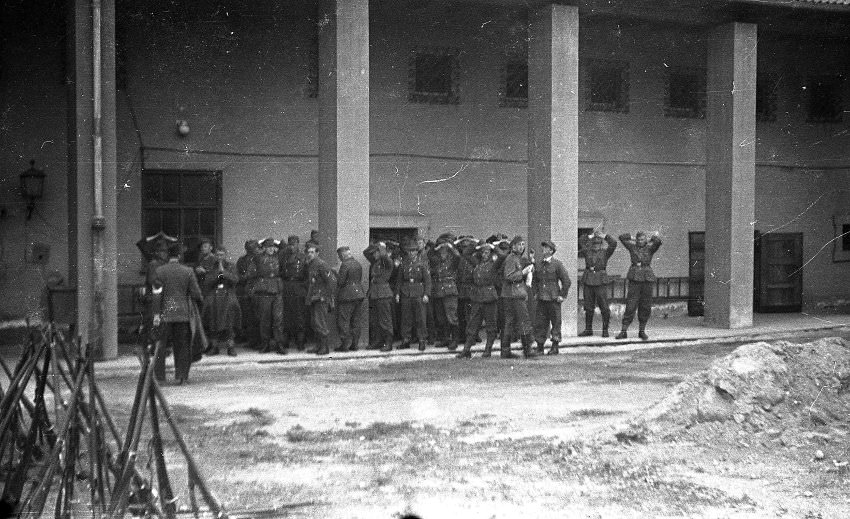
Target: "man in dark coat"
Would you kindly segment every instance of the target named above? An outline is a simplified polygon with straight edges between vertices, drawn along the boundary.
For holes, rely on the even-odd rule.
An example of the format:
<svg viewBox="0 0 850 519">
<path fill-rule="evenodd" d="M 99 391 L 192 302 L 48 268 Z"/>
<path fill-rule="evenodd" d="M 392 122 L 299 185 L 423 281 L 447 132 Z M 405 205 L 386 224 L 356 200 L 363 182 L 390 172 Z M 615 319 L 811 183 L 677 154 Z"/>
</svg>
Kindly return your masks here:
<svg viewBox="0 0 850 519">
<path fill-rule="evenodd" d="M 458 319 L 458 328 L 464 340 L 472 304 L 471 295 L 473 288 L 473 270 L 475 266 L 474 258 L 477 241 L 470 236 L 461 236 L 456 243 L 460 252 L 457 271 L 458 307 L 457 315 Z M 479 340 L 477 333 L 475 341 Z"/>
<path fill-rule="evenodd" d="M 450 350 L 456 350 L 458 345 L 458 319 L 457 315 L 458 299 L 458 291 L 456 283 L 460 254 L 455 248 L 453 242 L 455 238 L 452 234 L 447 233 L 440 236 L 436 243 L 434 251 L 431 256 L 432 293 L 431 298 L 434 310 L 436 328 L 443 341 L 438 346 L 446 347 Z"/>
<path fill-rule="evenodd" d="M 160 327 L 160 337 L 163 346 L 154 362 L 154 372 L 158 381 L 165 381 L 165 347 L 169 347 L 173 352 L 175 368 L 175 381 L 179 386 L 188 380 L 192 356 L 191 345 L 192 337 L 190 322 L 198 312 L 195 304 L 201 304 L 203 300 L 201 291 L 192 268 L 180 264 L 179 259 L 181 251 L 179 244 L 173 244 L 169 247 L 168 262 L 156 269 L 154 284 L 156 297 L 154 307 L 154 324 Z"/>
<path fill-rule="evenodd" d="M 152 293 L 157 269 L 168 262 L 169 250 L 169 244 L 163 240 L 158 240 L 153 247 L 153 257 L 148 263 L 146 267 L 144 302 L 145 313 L 144 328 L 149 334 L 153 328 L 153 318 L 154 314 L 152 305 L 153 301 L 153 297 Z"/>
<path fill-rule="evenodd" d="M 593 336 L 593 323 L 595 308 L 599 308 L 602 319 L 602 337 L 609 337 L 608 333 L 610 318 L 610 311 L 608 301 L 608 288 L 607 263 L 617 247 L 617 243 L 614 238 L 598 230 L 594 234 L 584 237 L 580 244 L 580 253 L 584 256 L 585 268 L 582 280 L 584 293 L 583 307 L 585 312 L 585 330 L 580 333 L 579 337 Z"/>
<path fill-rule="evenodd" d="M 335 305 L 336 285 L 336 278 L 324 260 L 319 257 L 319 246 L 310 242 L 306 248 L 308 278 L 307 293 L 304 301 L 309 308 L 312 328 L 319 346 L 315 352 L 318 355 L 327 355 L 330 351 L 328 341 L 330 331 L 327 321 L 328 312 L 333 310 Z"/>
<path fill-rule="evenodd" d="M 259 325 L 252 299 L 254 277 L 251 272 L 254 264 L 254 258 L 262 253 L 259 241 L 253 239 L 245 242 L 245 254 L 236 261 L 236 269 L 239 279 L 236 288 L 236 294 L 239 299 L 242 317 L 241 339 L 248 341 L 248 348 L 258 349 L 259 341 Z"/>
<path fill-rule="evenodd" d="M 627 275 L 628 287 L 627 303 L 622 322 L 622 329 L 615 339 L 627 339 L 627 330 L 634 318 L 637 309 L 639 324 L 639 339 L 648 340 L 645 329 L 651 313 L 653 289 L 656 279 L 651 263 L 653 256 L 662 243 L 656 231 L 648 241 L 645 233 L 639 231 L 634 237 L 629 234 L 624 234 L 618 237 L 630 254 L 631 265 Z"/>
<path fill-rule="evenodd" d="M 370 328 L 377 340 L 370 344 L 369 349 L 381 349 L 381 351 L 391 351 L 392 347 L 394 327 L 393 318 L 393 292 L 389 282 L 395 267 L 394 263 L 384 242 L 379 242 L 368 247 L 363 253 L 370 263 L 369 282 Z"/>
<path fill-rule="evenodd" d="M 217 247 L 215 254 L 217 261 L 216 266 L 206 273 L 205 279 L 203 319 L 205 330 L 212 342 L 208 354 L 217 355 L 222 344 L 226 349 L 227 355 L 236 356 L 234 349 L 234 341 L 236 329 L 241 324 L 241 309 L 236 294 L 236 286 L 239 279 L 235 266 L 227 260 L 227 250 L 223 247 Z"/>
<path fill-rule="evenodd" d="M 198 284 L 203 290 L 206 285 L 205 281 L 206 273 L 214 268 L 217 262 L 214 252 L 214 244 L 212 239 L 207 237 L 203 237 L 199 245 L 199 251 L 194 270 L 196 274 Z"/>
<path fill-rule="evenodd" d="M 280 258 L 280 271 L 283 284 L 282 288 L 283 306 L 283 325 L 282 338 L 284 342 L 284 348 L 294 341 L 297 349 L 300 351 L 304 349 L 305 334 L 307 323 L 307 307 L 304 303 L 307 289 L 307 257 L 300 249 L 300 240 L 298 236 L 293 235 L 288 237 L 287 244 Z"/>
<path fill-rule="evenodd" d="M 515 236 L 510 243 L 511 252 L 504 261 L 502 290 L 500 297 L 503 301 L 505 317 L 504 328 L 502 332 L 501 357 L 510 359 L 513 355 L 510 351 L 510 335 L 515 328 L 519 330 L 524 358 L 534 357 L 534 353 L 531 349 L 532 331 L 528 308 L 527 281 L 534 268 L 533 264 L 526 264 L 524 257 L 527 242 L 520 236 Z"/>
<path fill-rule="evenodd" d="M 548 355 L 557 355 L 559 351 L 559 344 L 561 340 L 561 329 L 562 323 L 561 304 L 567 297 L 571 284 L 570 278 L 562 262 L 553 256 L 557 250 L 555 244 L 550 241 L 543 241 L 541 245 L 542 258 L 538 260 L 534 268 L 533 281 L 537 302 L 535 312 L 535 338 L 537 345 L 537 354 L 543 354 L 544 346 L 551 327 L 551 346 Z"/>
<path fill-rule="evenodd" d="M 336 298 L 337 308 L 337 328 L 340 341 L 340 346 L 334 350 L 340 352 L 357 350 L 361 332 L 361 321 L 363 309 L 363 302 L 365 295 L 362 284 L 362 267 L 353 257 L 349 246 L 341 246 L 336 250 L 340 261 L 339 272 L 337 280 L 337 294 Z"/>
<path fill-rule="evenodd" d="M 277 255 L 277 244 L 273 238 L 267 238 L 261 243 L 264 252 L 254 258 L 254 264 L 252 272 L 253 294 L 254 305 L 259 323 L 260 344 L 262 353 L 269 353 L 273 351 L 283 354 L 287 352 L 283 347 L 281 335 L 282 323 L 282 284 L 279 272 L 279 261 Z"/>
<path fill-rule="evenodd" d="M 401 303 L 401 330 L 403 342 L 398 349 L 409 348 L 411 344 L 414 320 L 416 321 L 416 329 L 419 341 L 419 350 L 424 351 L 427 338 L 426 315 L 426 305 L 428 304 L 432 281 L 428 265 L 422 260 L 415 242 L 410 241 L 405 243 L 404 247 L 406 255 L 397 269 L 397 279 L 396 302 Z"/>
<path fill-rule="evenodd" d="M 471 358 L 471 347 L 476 342 L 478 333 L 483 321 L 486 331 L 486 340 L 485 347 L 482 357 L 490 357 L 495 339 L 497 335 L 497 319 L 499 295 L 497 288 L 501 281 L 501 268 L 505 257 L 498 254 L 494 251 L 495 247 L 490 243 L 483 243 L 477 247 L 478 253 L 472 260 L 474 264 L 473 271 L 473 284 L 470 290 L 471 306 L 466 331 L 466 337 L 463 351 L 456 356 L 460 358 Z"/>
</svg>

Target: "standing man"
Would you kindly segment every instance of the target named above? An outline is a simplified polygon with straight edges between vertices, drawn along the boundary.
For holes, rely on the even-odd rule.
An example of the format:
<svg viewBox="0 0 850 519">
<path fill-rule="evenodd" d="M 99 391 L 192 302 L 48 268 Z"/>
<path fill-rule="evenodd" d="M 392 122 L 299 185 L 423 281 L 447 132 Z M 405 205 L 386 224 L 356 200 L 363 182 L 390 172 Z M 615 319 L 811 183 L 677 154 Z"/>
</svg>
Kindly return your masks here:
<svg viewBox="0 0 850 519">
<path fill-rule="evenodd" d="M 264 253 L 255 257 L 253 273 L 253 297 L 255 309 L 259 323 L 259 330 L 261 353 L 268 353 L 275 351 L 283 355 L 287 351 L 281 347 L 282 298 L 282 284 L 279 274 L 279 261 L 277 255 L 277 244 L 273 238 L 266 238 L 261 244 Z"/>
<path fill-rule="evenodd" d="M 618 237 L 630 254 L 631 264 L 627 277 L 629 283 L 626 307 L 622 322 L 622 329 L 615 339 L 626 339 L 628 328 L 633 320 L 636 309 L 638 314 L 639 328 L 639 338 L 643 340 L 649 340 L 645 330 L 651 311 L 653 288 L 656 278 L 651 263 L 653 256 L 662 243 L 656 231 L 648 241 L 645 232 L 638 232 L 634 237 L 629 234 L 624 234 Z"/>
<path fill-rule="evenodd" d="M 213 251 L 214 247 L 213 240 L 207 237 L 203 237 L 199 245 L 199 252 L 197 262 L 194 270 L 196 274 L 198 284 L 203 288 L 205 285 L 205 279 L 206 273 L 214 268 L 217 262 L 215 255 Z"/>
<path fill-rule="evenodd" d="M 236 294 L 240 303 L 242 317 L 241 332 L 241 338 L 248 341 L 248 347 L 252 349 L 258 349 L 259 339 L 259 331 L 258 322 L 252 300 L 253 286 L 255 277 L 253 273 L 254 258 L 261 253 L 259 241 L 252 239 L 245 242 L 244 246 L 246 253 L 237 260 L 236 268 L 239 279 L 236 288 Z"/>
<path fill-rule="evenodd" d="M 510 243 L 511 252 L 504 261 L 501 297 L 504 305 L 505 320 L 501 343 L 501 358 L 510 358 L 514 356 L 510 351 L 510 338 L 514 327 L 519 330 L 524 358 L 532 358 L 535 354 L 531 351 L 532 331 L 528 309 L 527 281 L 534 269 L 534 264 L 524 265 L 524 255 L 526 247 L 526 243 L 522 237 L 517 234 Z"/>
<path fill-rule="evenodd" d="M 473 277 L 473 271 L 475 264 L 473 260 L 477 241 L 470 236 L 461 236 L 456 243 L 460 251 L 457 272 L 458 308 L 457 316 L 458 318 L 458 328 L 462 339 L 465 339 L 466 330 L 468 322 L 468 318 L 471 312 L 471 296 L 474 284 Z M 476 343 L 479 337 L 476 333 Z"/>
<path fill-rule="evenodd" d="M 145 313 L 143 326 L 147 337 L 150 337 L 150 333 L 153 328 L 153 319 L 154 315 L 153 306 L 153 288 L 156 277 L 156 270 L 161 266 L 168 262 L 169 252 L 169 244 L 163 240 L 156 240 L 153 250 L 153 257 L 148 263 L 146 267 L 146 273 L 144 299 L 144 303 Z"/>
<path fill-rule="evenodd" d="M 471 347 L 476 342 L 478 333 L 483 321 L 486 329 L 486 340 L 485 347 L 482 357 L 486 358 L 491 356 L 493 344 L 497 334 L 497 321 L 499 294 L 496 287 L 500 284 L 502 264 L 505 258 L 495 253 L 495 247 L 490 243 L 482 243 L 477 249 L 480 255 L 477 264 L 473 268 L 473 284 L 470 291 L 471 303 L 471 308 L 468 319 L 465 342 L 463 351 L 457 355 L 457 358 L 471 358 Z M 502 347 L 502 356 L 512 356 L 509 349 Z"/>
<path fill-rule="evenodd" d="M 426 319 L 426 309 L 431 291 L 431 275 L 427 263 L 422 262 L 415 242 L 407 241 L 404 247 L 406 254 L 398 268 L 397 279 L 396 302 L 401 304 L 401 329 L 403 342 L 398 349 L 410 348 L 412 339 L 413 325 L 415 318 L 420 351 L 424 351 L 427 336 Z"/>
<path fill-rule="evenodd" d="M 602 337 L 609 337 L 610 311 L 608 301 L 608 288 L 607 263 L 617 247 L 616 239 L 598 230 L 592 235 L 586 235 L 580 245 L 580 251 L 585 261 L 585 268 L 582 280 L 584 289 L 585 330 L 580 333 L 579 337 L 593 336 L 593 323 L 595 308 L 599 308 L 602 319 Z M 607 242 L 607 248 L 603 247 Z"/>
<path fill-rule="evenodd" d="M 282 252 L 280 269 L 282 281 L 283 315 L 283 328 L 282 332 L 283 348 L 286 349 L 290 343 L 294 341 L 298 352 L 304 349 L 307 307 L 304 302 L 307 291 L 307 257 L 300 249 L 300 240 L 298 236 L 292 235 L 287 238 L 287 245 Z"/>
<path fill-rule="evenodd" d="M 319 245 L 310 242 L 306 248 L 308 279 L 307 291 L 305 302 L 309 307 L 312 328 L 318 341 L 317 355 L 329 355 L 328 335 L 331 333 L 327 323 L 327 315 L 329 311 L 333 311 L 335 305 L 336 279 L 327 264 L 319 256 Z"/>
<path fill-rule="evenodd" d="M 339 272 L 337 281 L 338 289 L 336 298 L 337 306 L 337 326 L 340 342 L 340 346 L 334 350 L 340 352 L 357 350 L 361 332 L 361 319 L 365 295 L 362 285 L 362 267 L 353 257 L 349 246 L 341 246 L 336 250 L 340 261 Z"/>
<path fill-rule="evenodd" d="M 460 254 L 453 245 L 454 236 L 447 233 L 440 236 L 437 240 L 433 257 L 431 270 L 433 283 L 432 302 L 434 309 L 436 329 L 442 338 L 441 347 L 446 347 L 450 350 L 456 350 L 458 346 L 458 318 L 457 314 L 458 302 L 458 291 L 456 283 L 457 273 Z"/>
<path fill-rule="evenodd" d="M 192 268 L 180 264 L 179 259 L 181 250 L 180 245 L 175 243 L 169 246 L 167 263 L 157 268 L 154 281 L 156 299 L 154 303 L 154 326 L 161 326 L 160 336 L 162 345 L 154 362 L 154 372 L 158 381 L 165 381 L 165 347 L 170 347 L 174 355 L 175 375 L 176 384 L 180 385 L 188 380 L 192 356 L 191 346 L 192 336 L 190 321 L 197 312 L 197 305 L 203 302 L 201 291 Z"/>
<path fill-rule="evenodd" d="M 561 331 L 562 321 L 561 304 L 567 297 L 571 284 L 570 278 L 562 262 L 554 257 L 557 248 L 552 241 L 543 241 L 541 245 L 542 257 L 537 263 L 534 269 L 533 283 L 536 289 L 535 327 L 535 339 L 537 343 L 537 354 L 543 354 L 544 346 L 551 327 L 551 346 L 548 355 L 557 355 L 559 351 L 559 343 L 561 339 Z"/>
<path fill-rule="evenodd" d="M 219 353 L 219 348 L 223 343 L 228 356 L 236 356 L 234 349 L 234 342 L 235 332 L 241 322 L 241 309 L 236 294 L 236 286 L 239 279 L 235 266 L 227 260 L 227 250 L 223 247 L 217 247 L 215 254 L 217 261 L 216 266 L 206 273 L 205 279 L 203 319 L 205 329 L 213 342 L 210 348 L 210 354 L 215 355 Z"/>
<path fill-rule="evenodd" d="M 383 241 L 368 247 L 363 253 L 370 264 L 370 280 L 368 293 L 370 310 L 370 331 L 373 331 L 376 340 L 368 348 L 373 349 L 379 349 L 385 352 L 392 350 L 394 326 L 393 319 L 393 292 L 389 282 L 395 267 L 394 263 Z"/>
</svg>

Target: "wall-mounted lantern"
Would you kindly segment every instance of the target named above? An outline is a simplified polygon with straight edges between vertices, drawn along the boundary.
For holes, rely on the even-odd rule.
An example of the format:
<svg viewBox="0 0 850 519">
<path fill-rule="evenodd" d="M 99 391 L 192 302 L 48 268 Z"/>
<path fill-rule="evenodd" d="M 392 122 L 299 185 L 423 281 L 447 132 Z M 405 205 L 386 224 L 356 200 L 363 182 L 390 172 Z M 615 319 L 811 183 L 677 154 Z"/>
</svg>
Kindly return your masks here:
<svg viewBox="0 0 850 519">
<path fill-rule="evenodd" d="M 22 196 L 27 199 L 27 214 L 26 219 L 30 220 L 35 207 L 35 202 L 42 198 L 43 194 L 45 175 L 44 171 L 34 168 L 35 160 L 31 160 L 29 169 L 20 174 L 20 187 Z"/>
</svg>

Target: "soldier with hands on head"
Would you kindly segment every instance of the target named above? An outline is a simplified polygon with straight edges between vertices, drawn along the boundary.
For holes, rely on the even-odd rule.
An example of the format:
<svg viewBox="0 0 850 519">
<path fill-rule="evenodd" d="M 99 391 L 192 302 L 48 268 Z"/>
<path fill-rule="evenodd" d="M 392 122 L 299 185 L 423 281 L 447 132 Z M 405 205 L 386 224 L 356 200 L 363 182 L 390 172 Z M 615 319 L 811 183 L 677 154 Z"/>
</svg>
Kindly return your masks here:
<svg viewBox="0 0 850 519">
<path fill-rule="evenodd" d="M 456 350 L 458 346 L 458 290 L 456 282 L 460 254 L 454 246 L 455 235 L 448 233 L 442 235 L 437 239 L 431 261 L 432 285 L 432 302 L 434 309 L 436 329 L 442 338 L 441 347 L 446 347 L 450 350 Z"/>
<path fill-rule="evenodd" d="M 336 250 L 340 261 L 339 272 L 337 282 L 337 294 L 336 298 L 337 308 L 337 328 L 340 341 L 340 345 L 334 350 L 340 352 L 357 350 L 361 332 L 361 321 L 363 309 L 363 302 L 365 295 L 362 284 L 362 268 L 359 262 L 355 260 L 349 246 L 341 246 Z"/>
<path fill-rule="evenodd" d="M 272 238 L 266 238 L 261 244 L 264 253 L 255 257 L 252 271 L 253 281 L 253 297 L 258 320 L 261 352 L 266 353 L 276 351 L 281 354 L 285 354 L 286 350 L 282 348 L 281 333 L 282 318 L 283 312 L 282 305 L 282 284 L 279 272 L 280 268 L 277 253 L 277 242 Z"/>
<path fill-rule="evenodd" d="M 242 318 L 242 338 L 248 341 L 248 348 L 259 349 L 259 326 L 253 302 L 253 286 L 255 277 L 254 273 L 254 258 L 262 253 L 259 241 L 255 239 L 246 241 L 244 246 L 246 253 L 237 260 L 236 269 L 239 279 L 236 288 L 236 294 L 240 303 Z"/>
<path fill-rule="evenodd" d="M 593 336 L 593 323 L 595 308 L 599 308 L 602 320 L 602 337 L 609 337 L 610 310 L 608 302 L 608 287 L 609 279 L 607 275 L 607 263 L 617 247 L 616 239 L 597 229 L 592 235 L 588 235 L 580 241 L 580 251 L 584 257 L 585 263 L 585 268 L 582 279 L 584 290 L 585 329 L 577 336 L 584 337 Z"/>
<path fill-rule="evenodd" d="M 304 350 L 305 335 L 307 324 L 307 305 L 304 304 L 307 291 L 307 257 L 300 249 L 300 240 L 298 236 L 292 235 L 287 238 L 287 243 L 280 256 L 280 270 L 282 282 L 283 316 L 282 329 L 282 340 L 286 349 L 293 341 L 298 351 Z"/>
<path fill-rule="evenodd" d="M 394 326 L 393 319 L 393 292 L 389 282 L 395 268 L 395 264 L 388 251 L 386 242 L 378 242 L 370 246 L 362 252 L 370 264 L 368 293 L 370 310 L 370 329 L 374 334 L 376 341 L 369 345 L 369 349 L 379 349 L 385 352 L 392 350 Z"/>
<path fill-rule="evenodd" d="M 658 232 L 654 233 L 648 241 L 645 232 L 638 232 L 635 236 L 624 234 L 618 237 L 630 254 L 631 265 L 627 274 L 628 286 L 627 304 L 622 322 L 622 329 L 615 339 L 627 339 L 627 331 L 637 310 L 639 325 L 639 338 L 645 341 L 649 338 L 645 332 L 646 325 L 650 317 L 653 293 L 653 289 L 656 278 L 650 262 L 662 243 Z"/>
<path fill-rule="evenodd" d="M 462 339 L 465 339 L 465 335 L 472 304 L 471 297 L 472 288 L 474 284 L 473 279 L 473 271 L 475 264 L 473 260 L 478 242 L 470 236 L 462 236 L 454 243 L 460 252 L 457 271 L 458 307 L 457 315 L 458 319 L 458 328 Z M 476 335 L 476 343 L 479 339 L 477 333 Z"/>
<path fill-rule="evenodd" d="M 511 252 L 504 261 L 501 297 L 504 305 L 505 321 L 502 333 L 501 356 L 506 359 L 514 356 L 510 351 L 510 334 L 515 326 L 519 331 L 522 345 L 523 357 L 528 358 L 535 357 L 531 349 L 532 331 L 528 308 L 527 279 L 533 274 L 534 264 L 527 264 L 526 249 L 526 243 L 522 236 L 517 235 L 510 242 Z"/>
<path fill-rule="evenodd" d="M 234 349 L 234 341 L 236 329 L 241 325 L 241 309 L 236 294 L 236 286 L 239 279 L 235 266 L 227 260 L 227 250 L 223 247 L 218 247 L 215 252 L 217 262 L 214 268 L 206 272 L 205 279 L 203 319 L 205 329 L 211 341 L 208 354 L 217 355 L 221 344 L 225 346 L 227 355 L 236 356 Z"/>
<path fill-rule="evenodd" d="M 567 297 L 571 284 L 570 278 L 562 262 L 554 257 L 556 246 L 552 241 L 543 241 L 541 245 L 542 258 L 536 262 L 534 270 L 533 283 L 537 300 L 536 304 L 534 328 L 538 354 L 543 354 L 544 346 L 551 327 L 551 346 L 548 355 L 557 355 L 559 351 L 559 344 L 561 340 L 561 304 Z"/>
<path fill-rule="evenodd" d="M 429 301 L 432 280 L 426 257 L 423 263 L 415 241 L 406 241 L 404 247 L 406 254 L 397 269 L 396 276 L 397 287 L 396 294 L 396 302 L 401 304 L 401 332 L 403 341 L 399 349 L 409 348 L 411 344 L 414 322 L 416 320 L 416 327 L 419 343 L 419 350 L 424 351 L 427 338 L 426 317 L 426 306 Z"/>
<path fill-rule="evenodd" d="M 330 351 L 328 342 L 330 331 L 327 321 L 328 312 L 334 310 L 337 289 L 335 276 L 325 261 L 319 257 L 319 245 L 311 243 L 306 247 L 308 276 L 307 294 L 305 298 L 305 303 L 309 309 L 311 325 L 319 346 L 315 352 L 318 355 L 327 355 Z"/>
<path fill-rule="evenodd" d="M 473 268 L 473 284 L 470 289 L 471 309 L 468 318 L 464 348 L 456 358 L 471 358 L 471 348 L 477 339 L 477 335 L 483 321 L 486 331 L 486 340 L 485 347 L 482 357 L 486 358 L 491 356 L 492 348 L 497 335 L 497 322 L 499 294 L 497 288 L 501 281 L 501 271 L 505 256 L 496 254 L 494 244 L 485 242 L 476 247 L 477 257 L 472 260 L 475 264 Z M 505 356 L 505 350 L 503 346 L 501 355 Z M 508 347 L 507 354 L 511 355 Z"/>
<path fill-rule="evenodd" d="M 194 270 L 196 274 L 198 283 L 201 287 L 203 292 L 205 285 L 205 277 L 207 272 L 214 269 L 217 262 L 214 252 L 214 244 L 212 239 L 208 237 L 203 237 L 200 242 L 199 247 L 199 252 L 196 264 Z"/>
</svg>

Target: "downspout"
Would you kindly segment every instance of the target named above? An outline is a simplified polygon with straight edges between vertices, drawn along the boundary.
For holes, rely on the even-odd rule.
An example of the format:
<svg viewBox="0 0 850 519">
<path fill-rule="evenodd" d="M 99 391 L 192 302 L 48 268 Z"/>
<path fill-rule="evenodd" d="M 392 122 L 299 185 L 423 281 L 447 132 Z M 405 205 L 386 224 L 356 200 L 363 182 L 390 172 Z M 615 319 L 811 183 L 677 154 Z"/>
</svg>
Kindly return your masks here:
<svg viewBox="0 0 850 519">
<path fill-rule="evenodd" d="M 89 325 L 89 345 L 80 345 L 87 348 L 92 347 L 91 353 L 98 356 L 103 356 L 103 294 L 105 259 L 103 237 L 106 225 L 103 213 L 103 159 L 101 117 L 102 107 L 102 80 L 101 76 L 102 64 L 101 41 L 101 0 L 92 0 L 93 89 L 93 199 L 94 203 L 91 227 L 92 231 L 93 273 L 93 290 L 92 309 Z"/>
</svg>

